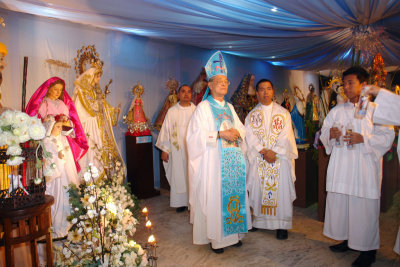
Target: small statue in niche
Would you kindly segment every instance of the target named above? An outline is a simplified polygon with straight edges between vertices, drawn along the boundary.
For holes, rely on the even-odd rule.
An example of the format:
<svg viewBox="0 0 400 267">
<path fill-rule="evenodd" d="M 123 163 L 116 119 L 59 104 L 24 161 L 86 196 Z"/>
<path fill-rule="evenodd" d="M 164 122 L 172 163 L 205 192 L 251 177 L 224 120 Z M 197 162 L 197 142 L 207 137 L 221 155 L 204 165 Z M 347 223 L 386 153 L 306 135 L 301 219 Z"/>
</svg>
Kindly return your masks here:
<svg viewBox="0 0 400 267">
<path fill-rule="evenodd" d="M 191 86 L 192 90 L 192 102 L 196 105 L 201 102 L 204 95 L 206 91 L 208 85 L 206 72 L 204 67 L 202 67 L 202 69 L 200 73 L 196 79 L 192 84 Z"/>
<path fill-rule="evenodd" d="M 166 115 L 168 110 L 178 102 L 177 90 L 179 86 L 179 82 L 176 80 L 171 78 L 171 79 L 167 81 L 166 86 L 169 92 L 169 94 L 166 98 L 162 107 L 156 119 L 154 124 L 154 128 L 159 131 L 160 131 Z"/>
<path fill-rule="evenodd" d="M 230 99 L 240 120 L 244 123 L 246 117 L 249 112 L 255 107 L 258 102 L 255 91 L 254 83 L 255 77 L 253 74 L 246 74 L 242 79 L 237 89 L 234 93 Z"/>
<path fill-rule="evenodd" d="M 133 88 L 134 99 L 132 102 L 127 115 L 123 117 L 123 122 L 128 124 L 128 131 L 125 135 L 140 136 L 144 136 L 151 135 L 150 131 L 151 127 L 145 114 L 143 110 L 143 102 L 141 96 L 143 94 L 144 90 L 139 81 Z"/>
<path fill-rule="evenodd" d="M 283 94 L 282 92 L 283 99 L 283 103 L 282 101 L 281 106 L 285 108 L 290 112 L 291 112 L 291 108 L 290 99 L 287 89 L 284 89 Z"/>
</svg>

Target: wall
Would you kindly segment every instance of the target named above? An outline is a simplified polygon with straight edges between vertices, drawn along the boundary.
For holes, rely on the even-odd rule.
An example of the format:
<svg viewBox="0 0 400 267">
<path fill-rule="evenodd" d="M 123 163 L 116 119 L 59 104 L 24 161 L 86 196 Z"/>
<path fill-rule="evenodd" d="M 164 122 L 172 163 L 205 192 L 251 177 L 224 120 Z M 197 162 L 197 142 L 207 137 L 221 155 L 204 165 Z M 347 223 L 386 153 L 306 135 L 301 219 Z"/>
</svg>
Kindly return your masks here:
<svg viewBox="0 0 400 267">
<path fill-rule="evenodd" d="M 106 99 L 115 106 L 121 103 L 121 117 L 127 113 L 133 97 L 131 89 L 139 80 L 145 89 L 143 97 L 145 113 L 150 120 L 154 121 L 168 93 L 165 87 L 167 80 L 172 77 L 184 83 L 191 84 L 197 76 L 213 51 L 179 44 L 95 28 L 90 26 L 14 12 L 0 9 L 0 15 L 6 20 L 6 28 L 0 28 L 0 41 L 8 47 L 8 54 L 6 58 L 7 67 L 3 72 L 2 94 L 3 98 L 2 102 L 5 106 L 16 109 L 21 109 L 23 65 L 24 56 L 29 57 L 26 94 L 26 104 L 34 92 L 44 81 L 53 76 L 58 76 L 66 81 L 68 94 L 73 95 L 73 85 L 76 75 L 74 68 L 74 60 L 80 47 L 94 44 L 101 58 L 105 63 L 101 82 L 102 87 L 112 78 L 113 82 L 110 87 L 111 93 Z M 284 88 L 290 88 L 296 83 L 306 94 L 308 85 L 311 81 L 317 86 L 317 75 L 311 72 L 291 71 L 273 66 L 264 61 L 245 58 L 224 54 L 228 69 L 228 77 L 231 82 L 228 97 L 233 94 L 244 74 L 249 73 L 255 74 L 256 81 L 262 78 L 269 78 L 274 82 L 277 88 L 277 99 L 281 102 L 281 93 Z M 125 142 L 124 137 L 127 127 L 120 120 L 114 131 L 118 145 L 125 157 Z M 71 70 L 52 66 L 45 62 L 46 59 L 60 60 L 71 65 Z M 154 149 L 153 157 L 156 187 L 159 183 L 158 150 Z"/>
</svg>

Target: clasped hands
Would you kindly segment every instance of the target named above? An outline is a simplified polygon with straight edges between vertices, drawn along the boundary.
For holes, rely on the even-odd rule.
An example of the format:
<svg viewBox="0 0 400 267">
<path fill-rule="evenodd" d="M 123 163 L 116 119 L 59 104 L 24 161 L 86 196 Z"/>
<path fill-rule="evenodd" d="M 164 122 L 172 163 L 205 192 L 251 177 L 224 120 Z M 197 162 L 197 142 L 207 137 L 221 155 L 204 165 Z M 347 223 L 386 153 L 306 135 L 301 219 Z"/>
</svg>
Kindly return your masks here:
<svg viewBox="0 0 400 267">
<path fill-rule="evenodd" d="M 219 131 L 219 137 L 224 139 L 228 141 L 236 141 L 241 137 L 239 131 L 233 128 L 230 129 L 222 131 Z"/>
<path fill-rule="evenodd" d="M 274 163 L 277 159 L 276 155 L 277 153 L 271 150 L 264 148 L 258 153 L 260 153 L 264 160 L 265 160 L 269 163 Z"/>
<path fill-rule="evenodd" d="M 364 143 L 363 135 L 360 134 L 355 132 L 350 132 L 343 136 L 343 141 L 347 143 L 347 145 L 352 145 L 362 143 Z M 330 127 L 330 139 L 339 139 L 343 132 L 336 127 L 332 127 L 331 129 Z"/>
</svg>

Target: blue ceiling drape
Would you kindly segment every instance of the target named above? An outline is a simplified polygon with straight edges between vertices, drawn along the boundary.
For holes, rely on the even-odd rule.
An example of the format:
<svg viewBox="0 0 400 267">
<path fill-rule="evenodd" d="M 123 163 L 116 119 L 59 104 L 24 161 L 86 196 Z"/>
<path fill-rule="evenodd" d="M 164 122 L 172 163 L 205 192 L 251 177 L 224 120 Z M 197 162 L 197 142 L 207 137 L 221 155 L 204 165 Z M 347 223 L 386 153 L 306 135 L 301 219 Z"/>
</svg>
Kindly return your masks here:
<svg viewBox="0 0 400 267">
<path fill-rule="evenodd" d="M 379 51 L 383 57 L 386 65 L 400 65 L 400 1 L 388 0 L 283 0 L 213 0 L 112 0 L 70 0 L 66 1 L 56 0 L 0 0 L 0 7 L 16 11 L 92 25 L 103 28 L 122 31 L 153 38 L 157 38 L 210 49 L 218 49 L 240 56 L 262 59 L 287 68 L 315 70 L 336 67 L 339 61 L 346 60 L 350 63 L 353 44 L 353 30 L 361 25 L 367 25 L 378 34 L 381 45 Z"/>
</svg>

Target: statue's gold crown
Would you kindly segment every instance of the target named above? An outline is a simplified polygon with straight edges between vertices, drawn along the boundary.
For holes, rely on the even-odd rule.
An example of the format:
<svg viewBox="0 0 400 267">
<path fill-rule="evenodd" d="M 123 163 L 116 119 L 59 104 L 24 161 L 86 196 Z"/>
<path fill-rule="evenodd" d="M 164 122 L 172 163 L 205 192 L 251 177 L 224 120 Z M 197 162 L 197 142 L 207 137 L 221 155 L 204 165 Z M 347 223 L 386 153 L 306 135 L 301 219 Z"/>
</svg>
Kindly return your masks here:
<svg viewBox="0 0 400 267">
<path fill-rule="evenodd" d="M 104 64 L 104 62 L 99 60 L 93 60 L 92 58 L 91 63 L 91 67 L 101 70 L 102 70 L 102 68 Z"/>
</svg>

